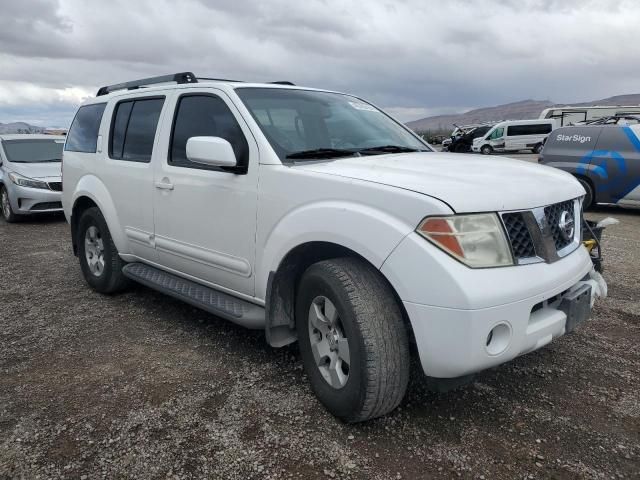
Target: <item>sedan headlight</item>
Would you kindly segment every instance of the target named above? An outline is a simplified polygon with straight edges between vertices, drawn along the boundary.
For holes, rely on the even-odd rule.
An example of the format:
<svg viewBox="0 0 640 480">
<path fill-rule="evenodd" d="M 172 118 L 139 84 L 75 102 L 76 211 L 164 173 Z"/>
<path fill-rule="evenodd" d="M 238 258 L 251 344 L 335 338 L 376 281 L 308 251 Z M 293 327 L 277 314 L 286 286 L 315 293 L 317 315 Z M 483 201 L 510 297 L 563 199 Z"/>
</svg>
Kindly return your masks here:
<svg viewBox="0 0 640 480">
<path fill-rule="evenodd" d="M 514 265 L 512 254 L 503 229 L 497 215 L 491 214 L 482 214 L 457 215 L 442 217 L 428 217 L 421 222 L 416 231 L 425 238 L 461 262 L 473 268 L 492 267 Z"/>
<path fill-rule="evenodd" d="M 24 187 L 42 189 L 49 189 L 48 184 L 45 182 L 29 178 L 18 174 L 14 172 L 9 172 L 8 176 L 13 183 L 20 186 Z"/>
</svg>

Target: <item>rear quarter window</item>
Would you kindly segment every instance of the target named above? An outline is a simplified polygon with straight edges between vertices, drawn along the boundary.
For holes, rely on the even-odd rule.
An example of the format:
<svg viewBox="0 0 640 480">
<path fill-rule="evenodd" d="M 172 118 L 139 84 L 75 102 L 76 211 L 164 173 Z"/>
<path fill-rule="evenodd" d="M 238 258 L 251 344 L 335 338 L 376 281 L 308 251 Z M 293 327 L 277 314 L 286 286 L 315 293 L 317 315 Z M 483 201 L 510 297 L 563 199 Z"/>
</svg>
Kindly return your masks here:
<svg viewBox="0 0 640 480">
<path fill-rule="evenodd" d="M 97 140 L 99 129 L 106 103 L 87 105 L 79 108 L 69 130 L 65 146 L 65 151 L 89 153 L 95 153 L 97 146 Z"/>
</svg>

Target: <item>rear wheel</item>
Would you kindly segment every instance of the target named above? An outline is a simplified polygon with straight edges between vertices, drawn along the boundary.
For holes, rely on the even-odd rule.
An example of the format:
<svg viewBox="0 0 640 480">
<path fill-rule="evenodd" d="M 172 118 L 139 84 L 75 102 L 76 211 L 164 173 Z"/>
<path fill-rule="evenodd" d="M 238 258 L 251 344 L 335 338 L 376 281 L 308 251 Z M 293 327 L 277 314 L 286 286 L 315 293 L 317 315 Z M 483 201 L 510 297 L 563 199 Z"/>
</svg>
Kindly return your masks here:
<svg viewBox="0 0 640 480">
<path fill-rule="evenodd" d="M 17 221 L 19 217 L 13 211 L 10 202 L 7 190 L 5 186 L 0 186 L 0 208 L 2 212 L 3 217 L 7 223 L 12 223 Z"/>
<path fill-rule="evenodd" d="M 585 189 L 586 193 L 583 203 L 583 210 L 587 210 L 593 207 L 595 203 L 595 199 L 594 190 L 590 182 L 583 178 L 577 178 L 577 179 L 583 187 Z"/>
<path fill-rule="evenodd" d="M 303 362 L 313 390 L 323 405 L 334 415 L 347 422 L 358 422 L 384 415 L 396 408 L 404 396 L 409 379 L 409 355 L 407 335 L 400 309 L 389 286 L 375 269 L 359 259 L 341 258 L 316 263 L 305 272 L 301 280 L 296 305 L 296 324 Z"/>
<path fill-rule="evenodd" d="M 481 153 L 485 155 L 489 155 L 493 153 L 493 148 L 489 145 L 483 145 L 480 150 Z"/>
<path fill-rule="evenodd" d="M 84 277 L 88 284 L 95 290 L 101 293 L 109 294 L 122 290 L 128 285 L 129 281 L 122 272 L 125 263 L 120 257 L 111 236 L 103 215 L 97 207 L 93 207 L 84 211 L 80 217 L 77 240 L 79 260 Z"/>
</svg>

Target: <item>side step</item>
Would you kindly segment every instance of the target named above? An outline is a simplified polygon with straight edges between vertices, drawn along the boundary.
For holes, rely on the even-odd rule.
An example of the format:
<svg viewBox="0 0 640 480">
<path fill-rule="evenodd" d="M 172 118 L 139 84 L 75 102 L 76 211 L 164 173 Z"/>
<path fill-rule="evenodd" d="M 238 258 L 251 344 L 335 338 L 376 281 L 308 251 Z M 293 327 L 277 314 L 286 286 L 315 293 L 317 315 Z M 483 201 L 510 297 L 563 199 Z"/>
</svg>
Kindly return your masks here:
<svg viewBox="0 0 640 480">
<path fill-rule="evenodd" d="M 154 289 L 218 316 L 250 329 L 265 329 L 265 308 L 227 294 L 145 264 L 136 262 L 127 264 L 123 269 L 123 274 L 129 278 L 150 288 Z"/>
</svg>

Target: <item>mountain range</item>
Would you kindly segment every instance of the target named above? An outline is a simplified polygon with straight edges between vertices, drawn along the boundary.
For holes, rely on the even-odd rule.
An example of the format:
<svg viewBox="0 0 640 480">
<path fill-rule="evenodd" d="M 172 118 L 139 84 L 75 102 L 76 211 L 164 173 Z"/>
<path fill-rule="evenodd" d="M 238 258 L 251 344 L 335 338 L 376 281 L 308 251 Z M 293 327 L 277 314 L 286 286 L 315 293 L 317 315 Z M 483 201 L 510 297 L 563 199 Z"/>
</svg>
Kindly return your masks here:
<svg viewBox="0 0 640 480">
<path fill-rule="evenodd" d="M 577 103 L 555 103 L 549 100 L 526 100 L 490 107 L 479 108 L 458 114 L 448 114 L 428 117 L 406 123 L 406 125 L 415 131 L 422 132 L 451 131 L 454 123 L 459 125 L 475 123 L 508 120 L 533 119 L 538 118 L 542 110 L 550 107 L 571 105 L 576 106 L 601 105 L 640 105 L 640 94 L 628 94 L 615 96 L 603 99 Z M 48 129 L 28 124 L 24 122 L 14 122 L 4 124 L 0 122 L 0 134 L 23 133 L 42 133 Z"/>
<path fill-rule="evenodd" d="M 22 133 L 35 134 L 42 133 L 47 129 L 45 128 L 32 125 L 25 122 L 13 122 L 11 123 L 5 123 L 7 124 L 0 123 L 0 134 L 24 134 Z"/>
<path fill-rule="evenodd" d="M 555 103 L 549 100 L 526 100 L 490 107 L 475 109 L 459 114 L 451 114 L 428 117 L 406 123 L 406 125 L 415 131 L 421 132 L 432 131 L 452 131 L 454 123 L 460 125 L 505 120 L 537 119 L 543 109 L 555 106 L 564 106 L 568 105 L 575 106 L 604 105 L 640 105 L 640 94 L 627 94 L 585 102 L 575 103 Z"/>
</svg>

